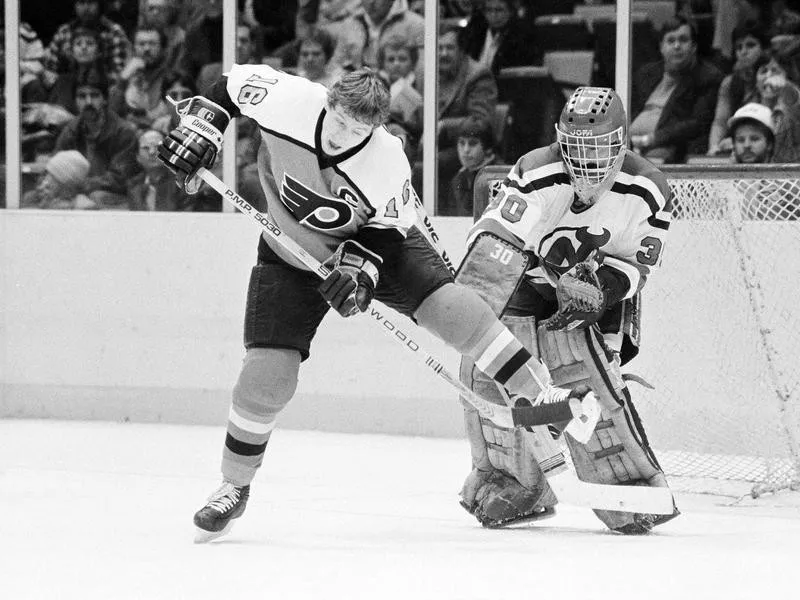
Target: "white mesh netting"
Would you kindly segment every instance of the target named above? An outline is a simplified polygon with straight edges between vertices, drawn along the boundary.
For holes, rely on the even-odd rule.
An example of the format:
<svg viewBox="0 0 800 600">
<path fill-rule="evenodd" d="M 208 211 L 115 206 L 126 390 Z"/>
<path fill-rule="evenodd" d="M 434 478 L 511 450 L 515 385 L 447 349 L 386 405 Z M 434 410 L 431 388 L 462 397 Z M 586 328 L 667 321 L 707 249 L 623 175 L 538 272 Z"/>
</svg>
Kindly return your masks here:
<svg viewBox="0 0 800 600">
<path fill-rule="evenodd" d="M 661 270 L 649 281 L 642 298 L 642 351 L 623 371 L 640 375 L 656 387 L 650 391 L 632 382 L 631 391 L 651 443 L 674 488 L 686 491 L 737 495 L 797 487 L 800 480 L 800 374 L 795 366 L 800 346 L 800 172 L 784 169 L 718 168 L 707 170 L 667 167 L 675 211 Z M 476 184 L 476 193 L 492 193 L 501 171 L 493 171 Z"/>
<path fill-rule="evenodd" d="M 675 215 L 661 272 L 650 281 L 644 295 L 642 353 L 629 367 L 654 383 L 656 391 L 636 390 L 637 405 L 665 470 L 681 487 L 699 491 L 736 490 L 731 483 L 745 482 L 757 493 L 791 486 L 798 481 L 800 418 L 799 378 L 794 365 L 800 344 L 800 309 L 797 302 L 800 283 L 800 180 L 797 172 L 747 172 L 741 168 L 699 172 L 673 170 L 670 177 Z"/>
</svg>

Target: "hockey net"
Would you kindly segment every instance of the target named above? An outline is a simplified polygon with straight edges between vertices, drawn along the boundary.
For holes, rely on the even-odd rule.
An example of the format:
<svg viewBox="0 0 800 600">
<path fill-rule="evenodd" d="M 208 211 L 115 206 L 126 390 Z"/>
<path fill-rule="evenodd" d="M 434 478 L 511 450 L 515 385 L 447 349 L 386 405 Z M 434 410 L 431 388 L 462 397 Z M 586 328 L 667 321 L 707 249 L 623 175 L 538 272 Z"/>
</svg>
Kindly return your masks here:
<svg viewBox="0 0 800 600">
<path fill-rule="evenodd" d="M 798 488 L 800 480 L 800 322 L 800 170 L 777 166 L 713 166 L 664 166 L 673 194 L 674 215 L 661 270 L 649 281 L 643 297 L 641 354 L 622 370 L 641 376 L 656 387 L 652 391 L 632 383 L 632 394 L 651 443 L 674 489 L 735 496 Z M 475 184 L 475 198 L 490 198 L 508 168 L 493 167 L 482 172 Z"/>
</svg>

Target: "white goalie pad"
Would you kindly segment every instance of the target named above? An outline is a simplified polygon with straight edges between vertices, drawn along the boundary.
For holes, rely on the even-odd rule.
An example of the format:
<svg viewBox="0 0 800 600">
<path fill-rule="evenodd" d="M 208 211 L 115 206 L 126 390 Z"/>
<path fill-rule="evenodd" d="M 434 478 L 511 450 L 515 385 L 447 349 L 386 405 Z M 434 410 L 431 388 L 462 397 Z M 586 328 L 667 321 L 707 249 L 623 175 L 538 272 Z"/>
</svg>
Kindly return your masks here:
<svg viewBox="0 0 800 600">
<path fill-rule="evenodd" d="M 580 479 L 591 484 L 667 487 L 666 480 L 650 448 L 615 361 L 608 359 L 599 333 L 594 329 L 550 332 L 537 325 L 533 317 L 507 316 L 502 321 L 534 356 L 540 356 L 549 369 L 554 385 L 568 388 L 587 383 L 595 391 L 601 411 L 601 420 L 586 445 L 578 443 L 569 435 L 564 435 L 576 471 Z M 534 507 L 552 509 L 558 500 L 544 474 L 551 476 L 565 469 L 565 458 L 559 442 L 554 440 L 547 427 L 536 427 L 531 430 L 500 428 L 466 407 L 465 415 L 474 468 L 462 491 L 462 503 L 468 504 L 483 493 L 492 501 L 492 495 L 508 494 L 512 499 L 522 498 L 517 514 L 522 514 L 531 509 L 531 496 L 537 499 Z M 611 529 L 627 533 L 643 533 L 678 514 L 644 514 L 611 510 L 594 510 L 598 517 Z M 499 405 L 507 401 L 495 382 L 478 370 L 469 359 L 462 359 L 461 380 L 488 400 L 493 398 Z M 480 475 L 497 471 L 509 475 L 531 494 L 522 496 L 512 485 L 498 491 L 485 492 Z M 668 513 L 666 505 L 661 511 Z"/>
<path fill-rule="evenodd" d="M 601 417 L 590 440 L 585 444 L 578 443 L 570 435 L 565 435 L 576 472 L 583 481 L 602 484 L 643 485 L 658 487 L 668 487 L 665 477 L 649 444 L 643 427 L 621 375 L 615 355 L 608 353 L 597 328 L 567 331 L 563 330 L 551 331 L 539 326 L 537 333 L 538 343 L 542 359 L 550 371 L 554 385 L 568 388 L 587 383 L 593 390 L 601 407 Z M 612 511 L 597 511 L 596 515 L 611 529 L 623 531 L 642 521 L 642 515 Z M 672 515 L 651 519 L 656 524 L 674 516 L 677 512 Z"/>
<path fill-rule="evenodd" d="M 466 254 L 456 274 L 456 282 L 476 291 L 493 310 L 497 316 L 501 316 L 512 295 L 516 290 L 529 266 L 529 256 L 515 246 L 491 233 L 484 232 L 478 235 Z"/>
<path fill-rule="evenodd" d="M 519 515 L 519 519 L 509 518 L 492 523 L 487 515 L 480 519 L 485 526 L 498 526 L 521 520 L 528 520 L 532 514 L 550 514 L 557 501 L 532 450 L 530 437 L 537 434 L 521 428 L 510 429 L 499 427 L 487 419 L 481 418 L 477 411 L 465 404 L 465 420 L 467 437 L 471 446 L 473 469 L 461 492 L 462 504 L 469 506 L 479 503 L 482 493 L 484 504 L 492 504 L 492 494 L 499 496 L 507 492 L 512 498 L 502 498 L 508 503 L 519 499 L 520 504 L 511 511 Z M 460 380 L 487 400 L 502 405 L 507 405 L 507 399 L 495 382 L 476 367 L 471 358 L 464 356 L 461 361 Z M 536 323 L 534 317 L 506 316 L 501 320 L 534 357 L 538 355 L 536 336 Z M 482 487 L 484 478 L 497 470 L 515 479 L 505 489 L 486 493 Z M 549 456 L 545 468 L 555 470 L 565 467 L 565 456 L 557 451 L 555 456 Z M 535 427 L 540 435 L 550 436 L 546 427 Z M 513 488 L 516 481 L 522 490 Z"/>
</svg>

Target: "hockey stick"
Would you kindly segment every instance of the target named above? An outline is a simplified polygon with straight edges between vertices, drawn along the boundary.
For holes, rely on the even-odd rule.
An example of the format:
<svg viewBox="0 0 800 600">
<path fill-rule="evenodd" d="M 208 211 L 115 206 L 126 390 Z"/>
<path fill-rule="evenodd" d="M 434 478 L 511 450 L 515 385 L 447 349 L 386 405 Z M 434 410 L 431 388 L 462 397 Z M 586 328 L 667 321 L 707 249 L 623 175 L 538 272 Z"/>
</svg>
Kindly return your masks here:
<svg viewBox="0 0 800 600">
<path fill-rule="evenodd" d="M 599 416 L 599 411 L 593 394 L 589 394 L 583 401 L 593 403 L 586 422 L 574 417 L 568 401 L 523 408 L 511 408 L 486 401 L 447 371 L 441 363 L 422 349 L 412 338 L 393 323 L 387 320 L 376 309 L 371 309 L 370 313 L 388 334 L 409 350 L 423 358 L 426 366 L 458 390 L 463 398 L 473 406 L 480 414 L 500 427 L 536 426 L 571 419 L 569 426 L 573 426 L 572 436 L 584 443 L 590 438 Z M 561 461 L 542 467 L 558 498 L 565 503 L 597 509 L 664 514 L 672 514 L 672 499 L 669 495 L 669 510 L 665 505 L 662 498 L 656 497 L 657 488 L 591 484 L 578 480 L 566 465 L 561 454 Z M 230 203 L 257 222 L 263 231 L 320 277 L 325 278 L 330 271 L 272 222 L 208 170 L 201 168 L 198 172 L 198 176 Z"/>
<path fill-rule="evenodd" d="M 396 324 L 388 319 L 378 309 L 372 308 L 367 314 L 376 320 L 387 334 L 423 360 L 425 365 L 441 378 L 451 384 L 483 416 L 501 427 L 509 428 L 535 426 L 558 422 L 569 421 L 568 429 L 577 440 L 587 441 L 594 430 L 599 413 L 593 394 L 582 401 L 570 399 L 528 407 L 512 408 L 491 403 L 483 399 L 450 373 L 439 360 L 429 354 Z M 288 236 L 277 226 L 207 169 L 201 168 L 198 172 L 198 176 L 228 201 L 256 221 L 271 238 L 323 279 L 330 273 L 329 269 Z"/>
</svg>

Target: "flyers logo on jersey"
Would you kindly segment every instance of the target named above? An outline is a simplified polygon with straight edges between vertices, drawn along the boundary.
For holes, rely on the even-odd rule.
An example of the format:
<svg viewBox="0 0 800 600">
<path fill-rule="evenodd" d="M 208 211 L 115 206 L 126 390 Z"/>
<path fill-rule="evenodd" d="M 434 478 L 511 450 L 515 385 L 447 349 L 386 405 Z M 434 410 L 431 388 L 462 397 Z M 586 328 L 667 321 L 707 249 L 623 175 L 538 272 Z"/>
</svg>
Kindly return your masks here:
<svg viewBox="0 0 800 600">
<path fill-rule="evenodd" d="M 558 228 L 540 242 L 538 255 L 542 256 L 547 267 L 560 276 L 568 271 L 575 265 L 586 260 L 592 252 L 601 248 L 611 240 L 611 232 L 604 228 L 597 234 L 591 233 L 588 226 L 578 228 Z"/>
<path fill-rule="evenodd" d="M 322 195 L 285 173 L 280 192 L 281 201 L 297 220 L 308 227 L 322 231 L 331 231 L 346 226 L 354 220 L 354 207 L 348 201 L 335 197 Z M 352 202 L 355 202 L 355 197 L 350 190 L 343 189 L 340 193 Z"/>
</svg>

